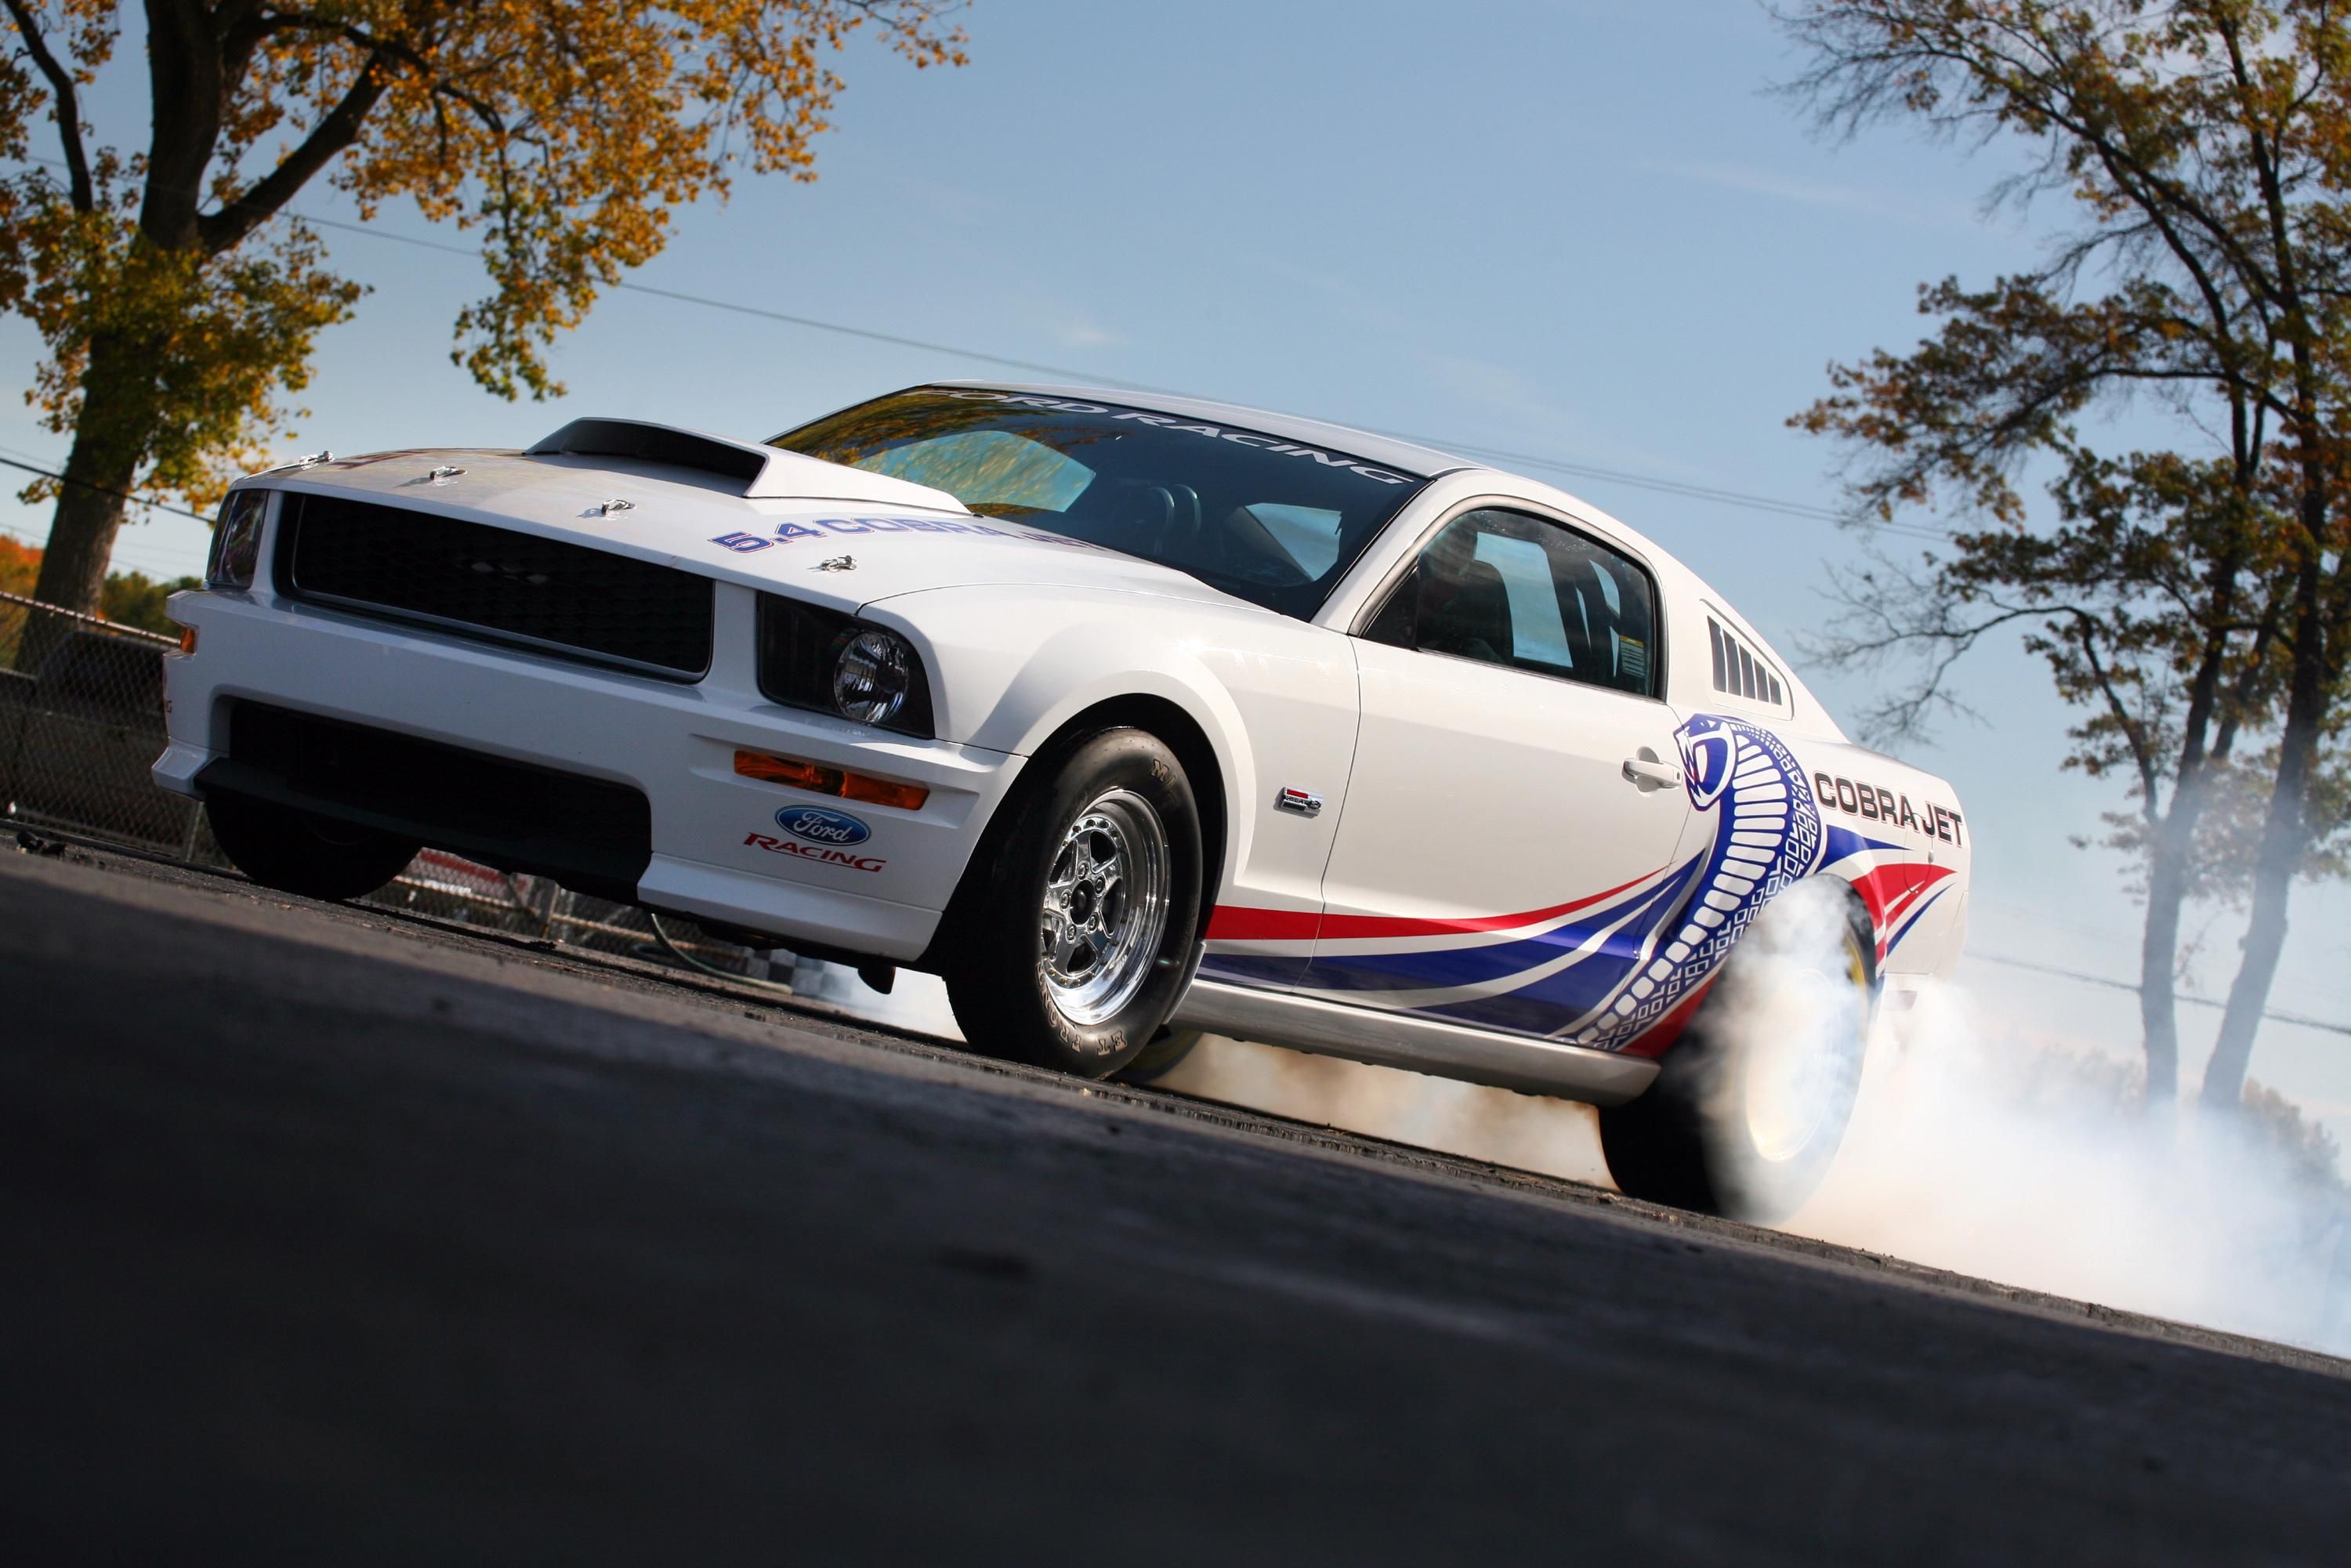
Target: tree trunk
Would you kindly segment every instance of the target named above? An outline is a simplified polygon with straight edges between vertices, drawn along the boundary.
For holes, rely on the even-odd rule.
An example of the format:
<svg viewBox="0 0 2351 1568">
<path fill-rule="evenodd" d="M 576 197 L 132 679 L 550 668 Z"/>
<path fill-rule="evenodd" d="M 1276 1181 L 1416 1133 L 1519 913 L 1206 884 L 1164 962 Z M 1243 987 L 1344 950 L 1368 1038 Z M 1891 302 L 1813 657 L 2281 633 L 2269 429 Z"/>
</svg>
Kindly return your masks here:
<svg viewBox="0 0 2351 1568">
<path fill-rule="evenodd" d="M 81 385 L 83 401 L 33 597 L 69 611 L 98 612 L 116 537 L 126 515 L 126 497 L 152 437 L 152 410 L 138 393 L 144 383 L 139 347 L 108 333 L 93 336 Z M 68 624 L 61 618 L 37 616 L 28 627 L 16 656 L 18 669 L 35 671 Z"/>
<path fill-rule="evenodd" d="M 2178 1094 L 2178 1038 L 2175 988 L 2181 912 L 2187 883 L 2188 845 L 2193 841 L 2196 801 L 2185 790 L 2176 794 L 2157 837 L 2148 869 L 2147 901 L 2143 934 L 2139 990 L 2147 1072 L 2145 1108 L 2150 1116 L 2168 1115 Z"/>
<path fill-rule="evenodd" d="M 2299 807 L 2291 811 L 2291 830 L 2286 829 L 2286 816 L 2273 804 L 2257 862 L 2250 923 L 2243 943 L 2240 967 L 2230 991 L 2214 1053 L 2205 1071 L 2199 1106 L 2207 1112 L 2233 1110 L 2240 1103 L 2252 1046 L 2281 956 L 2287 927 L 2287 902 L 2302 851 Z M 2282 793 L 2288 785 L 2283 769 L 2277 789 Z"/>
<path fill-rule="evenodd" d="M 2231 985 L 2216 1046 L 2200 1090 L 2199 1107 L 2209 1112 L 2231 1112 L 2240 1104 L 2252 1045 L 2278 966 L 2286 932 L 2289 895 L 2307 843 L 2304 805 L 2327 716 L 2329 647 L 2319 604 L 2320 562 L 2314 547 L 2298 574 L 2293 663 L 2280 758 L 2255 864 L 2250 920 L 2238 972 Z"/>
</svg>

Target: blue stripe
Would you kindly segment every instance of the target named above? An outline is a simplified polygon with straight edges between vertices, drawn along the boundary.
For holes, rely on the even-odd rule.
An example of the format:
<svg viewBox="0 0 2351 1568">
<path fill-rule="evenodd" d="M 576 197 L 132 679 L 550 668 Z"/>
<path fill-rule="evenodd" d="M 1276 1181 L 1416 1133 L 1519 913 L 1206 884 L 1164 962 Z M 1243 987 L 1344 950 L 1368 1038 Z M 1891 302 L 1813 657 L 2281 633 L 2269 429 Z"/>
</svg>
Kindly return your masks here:
<svg viewBox="0 0 2351 1568">
<path fill-rule="evenodd" d="M 1491 982 L 1540 967 L 1566 956 L 1619 920 L 1624 925 L 1602 939 L 1590 956 L 1559 972 L 1497 995 L 1422 1009 L 1415 1012 L 1484 1026 L 1537 1034 L 1550 1033 L 1588 1012 L 1625 982 L 1640 964 L 1654 932 L 1677 917 L 1700 862 L 1694 860 L 1678 868 L 1649 891 L 1536 936 L 1484 947 L 1317 956 L 1306 982 L 1313 989 L 1357 991 L 1375 1006 L 1380 993 Z"/>
<path fill-rule="evenodd" d="M 1317 988 L 1375 991 L 1430 989 L 1493 982 L 1555 960 L 1584 944 L 1594 933 L 1626 917 L 1628 911 L 1635 911 L 1632 940 L 1657 921 L 1656 904 L 1669 903 L 1686 883 L 1688 866 L 1648 890 L 1603 910 L 1588 912 L 1554 929 L 1532 936 L 1474 946 L 1359 954 L 1317 954 L 1308 982 Z M 1597 956 L 1584 964 L 1601 962 Z"/>
<path fill-rule="evenodd" d="M 1912 910 L 1896 934 L 1888 941 L 1886 949 L 1888 956 L 1913 931 L 1920 919 L 1950 888 L 1950 883 L 1947 883 L 1931 894 Z"/>
<path fill-rule="evenodd" d="M 1846 829 L 1833 825 L 1825 827 L 1826 852 L 1824 863 L 1834 863 L 1853 855 L 1870 852 L 1901 852 L 1902 846 L 1871 839 Z"/>
</svg>

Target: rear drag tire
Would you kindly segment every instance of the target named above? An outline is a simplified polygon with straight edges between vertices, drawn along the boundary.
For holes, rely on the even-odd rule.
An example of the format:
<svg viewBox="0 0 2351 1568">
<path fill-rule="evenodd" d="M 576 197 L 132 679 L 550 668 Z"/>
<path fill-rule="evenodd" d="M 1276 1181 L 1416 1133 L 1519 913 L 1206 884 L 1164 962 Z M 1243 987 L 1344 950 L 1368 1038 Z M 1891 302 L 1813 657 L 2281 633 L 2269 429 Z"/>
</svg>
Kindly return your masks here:
<svg viewBox="0 0 2351 1568">
<path fill-rule="evenodd" d="M 255 883 L 283 892 L 331 902 L 359 898 L 381 887 L 397 876 L 423 847 L 417 842 L 240 794 L 214 793 L 204 802 L 214 837 L 234 865 Z"/>
<path fill-rule="evenodd" d="M 1824 1178 L 1851 1117 L 1876 996 L 1874 934 L 1866 914 L 1846 893 L 1838 953 L 1786 961 L 1791 924 L 1804 921 L 1801 900 L 1773 901 L 1740 942 L 1684 1036 L 1667 1050 L 1657 1078 L 1641 1098 L 1598 1113 L 1603 1150 L 1613 1179 L 1627 1195 L 1677 1208 L 1769 1224 L 1792 1216 Z M 1819 987 L 1819 1034 L 1792 1076 L 1786 1058 L 1769 1060 L 1761 1014 L 1772 986 L 1787 987 L 1792 976 Z"/>
</svg>

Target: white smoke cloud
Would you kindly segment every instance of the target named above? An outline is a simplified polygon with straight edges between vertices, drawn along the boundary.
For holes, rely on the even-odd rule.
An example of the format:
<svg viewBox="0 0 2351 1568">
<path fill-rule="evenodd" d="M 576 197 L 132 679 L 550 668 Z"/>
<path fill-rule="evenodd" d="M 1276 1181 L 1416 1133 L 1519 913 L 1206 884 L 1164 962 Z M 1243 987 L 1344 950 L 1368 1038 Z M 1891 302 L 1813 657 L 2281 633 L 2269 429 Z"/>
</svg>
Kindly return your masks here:
<svg viewBox="0 0 2351 1568">
<path fill-rule="evenodd" d="M 1846 888 L 1829 878 L 1801 882 L 1774 897 L 1738 943 L 1698 1021 L 1716 1049 L 1691 1060 L 1704 1068 L 1691 1084 L 1716 1128 L 1714 1182 L 1723 1199 L 1743 1217 L 1776 1221 L 1795 1211 L 1818 1185 L 1855 1102 L 1869 1041 L 1869 1005 L 1865 982 L 1866 918 Z"/>
<path fill-rule="evenodd" d="M 2253 1088 L 2246 1114 L 2215 1121 L 2185 1103 L 2171 1118 L 2145 1116 L 2133 1056 L 2047 1038 L 1991 999 L 1948 984 L 1922 990 L 1914 1008 L 1881 1012 L 1849 1128 L 1823 1184 L 1782 1228 L 2022 1288 L 2351 1355 L 2351 1211 L 2332 1148 L 2310 1136 L 2282 1100 Z M 1609 1181 L 1589 1107 L 1212 1037 L 1162 1081 L 1163 1088 L 1530 1171 L 1604 1185 Z M 1820 1035 L 1832 1007 L 1816 982 L 1837 967 L 1834 914 L 1757 930 L 1760 963 L 1743 1011 L 1771 1044 Z M 846 968 L 809 965 L 794 977 L 807 993 L 863 1016 L 954 1038 L 942 988 L 927 977 L 902 973 L 891 997 L 872 993 Z"/>
<path fill-rule="evenodd" d="M 1155 1085 L 1201 1098 L 1546 1175 L 1594 1183 L 1608 1181 L 1589 1106 L 1211 1036 Z"/>
<path fill-rule="evenodd" d="M 2038 1041 L 1954 986 L 1927 989 L 1907 1018 L 1881 1019 L 1851 1130 L 1823 1186 L 1785 1227 L 1796 1232 L 2063 1296 L 2343 1354 L 2351 1354 L 2351 1227 L 2346 1227 L 2345 1192 L 2323 1149 L 2291 1145 L 2280 1103 L 2255 1091 L 2245 1113 L 2216 1119 L 2185 1104 L 2172 1116 L 2144 1114 L 2137 1072 L 2127 1060 Z"/>
<path fill-rule="evenodd" d="M 1956 987 L 1923 991 L 1896 1034 L 1889 1010 L 1873 1039 L 1851 1126 L 1822 1187 L 1782 1228 L 2022 1288 L 2351 1355 L 2351 1224 L 2329 1149 L 2290 1145 L 2282 1102 L 2256 1092 L 2248 1115 L 2218 1123 L 2186 1106 L 2167 1122 L 2141 1115 L 2137 1078 L 2129 1060 L 2038 1038 L 2023 1026 L 1999 1021 Z M 1211 1038 L 1161 1084 L 1215 1100 L 1571 1179 L 1607 1183 L 1592 1111 L 1578 1105 Z M 1763 1018 L 1814 1005 L 1802 999 L 1761 1009 Z"/>
</svg>

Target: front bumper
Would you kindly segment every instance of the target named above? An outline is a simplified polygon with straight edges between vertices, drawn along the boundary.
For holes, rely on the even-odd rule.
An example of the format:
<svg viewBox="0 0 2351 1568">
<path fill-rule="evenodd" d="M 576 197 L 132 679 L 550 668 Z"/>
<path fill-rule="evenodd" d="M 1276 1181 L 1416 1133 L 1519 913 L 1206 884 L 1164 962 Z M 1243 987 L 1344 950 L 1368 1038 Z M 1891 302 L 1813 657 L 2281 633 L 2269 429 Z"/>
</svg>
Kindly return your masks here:
<svg viewBox="0 0 2351 1568">
<path fill-rule="evenodd" d="M 200 796 L 199 774 L 230 755 L 235 705 L 248 702 L 360 726 L 642 791 L 650 810 L 650 857 L 633 892 L 639 904 L 902 963 L 927 947 L 984 825 L 1017 776 L 1023 758 L 946 742 L 914 740 L 769 702 L 756 689 L 754 590 L 716 583 L 712 671 L 694 685 L 616 672 L 283 599 L 266 591 L 182 592 L 170 602 L 172 618 L 197 632 L 197 653 L 165 661 L 169 747 L 153 768 L 159 786 Z M 735 774 L 737 748 L 770 752 L 926 788 L 930 797 L 918 810 L 843 801 Z M 852 852 L 800 840 L 779 826 L 778 813 L 813 805 L 852 816 L 871 832 Z"/>
</svg>

